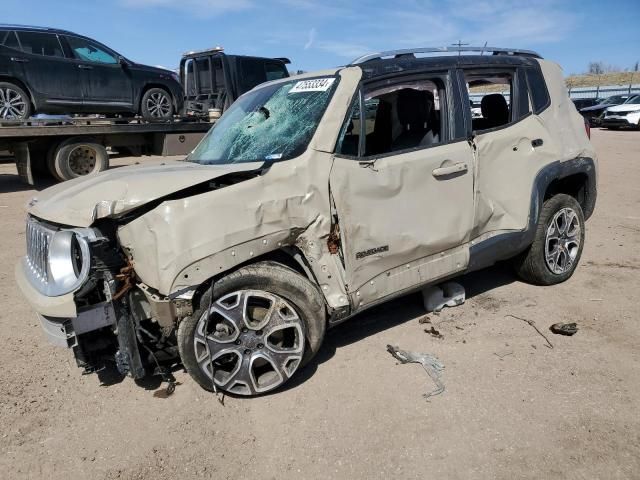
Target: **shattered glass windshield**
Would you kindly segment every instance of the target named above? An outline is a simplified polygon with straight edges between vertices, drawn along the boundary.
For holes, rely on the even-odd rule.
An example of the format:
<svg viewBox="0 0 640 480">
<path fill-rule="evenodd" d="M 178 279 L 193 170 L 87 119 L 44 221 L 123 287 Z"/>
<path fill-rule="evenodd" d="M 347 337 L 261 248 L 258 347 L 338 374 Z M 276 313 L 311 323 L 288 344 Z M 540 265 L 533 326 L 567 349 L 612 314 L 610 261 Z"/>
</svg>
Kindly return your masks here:
<svg viewBox="0 0 640 480">
<path fill-rule="evenodd" d="M 303 153 L 311 139 L 334 91 L 338 82 L 337 77 L 324 77 L 315 79 L 295 80 L 261 87 L 244 95 L 233 104 L 187 158 L 186 161 L 207 165 L 263 161 L 275 161 L 291 159 Z"/>
</svg>

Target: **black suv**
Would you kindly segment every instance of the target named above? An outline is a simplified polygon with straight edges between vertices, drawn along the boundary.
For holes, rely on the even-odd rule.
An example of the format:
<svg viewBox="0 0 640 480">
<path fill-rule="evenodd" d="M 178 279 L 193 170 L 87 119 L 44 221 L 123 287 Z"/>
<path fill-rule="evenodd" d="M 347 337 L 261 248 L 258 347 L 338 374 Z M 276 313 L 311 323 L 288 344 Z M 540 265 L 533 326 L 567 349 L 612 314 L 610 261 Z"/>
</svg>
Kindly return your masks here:
<svg viewBox="0 0 640 480">
<path fill-rule="evenodd" d="M 44 28 L 0 24 L 0 119 L 24 120 L 34 113 L 88 113 L 133 115 L 138 114 L 149 120 L 159 120 L 171 118 L 174 113 L 183 110 L 183 91 L 176 74 L 168 70 L 137 64 L 96 41 L 68 31 Z"/>
</svg>

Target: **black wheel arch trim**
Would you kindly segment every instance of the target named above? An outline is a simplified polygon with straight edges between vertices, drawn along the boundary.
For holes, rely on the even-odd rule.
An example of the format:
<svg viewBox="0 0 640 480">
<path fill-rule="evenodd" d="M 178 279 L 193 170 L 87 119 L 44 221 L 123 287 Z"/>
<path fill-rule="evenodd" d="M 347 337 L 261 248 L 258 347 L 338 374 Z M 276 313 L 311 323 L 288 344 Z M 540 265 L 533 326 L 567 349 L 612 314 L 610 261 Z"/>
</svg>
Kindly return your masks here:
<svg viewBox="0 0 640 480">
<path fill-rule="evenodd" d="M 499 261 L 510 258 L 524 251 L 533 241 L 535 234 L 538 220 L 548 189 L 552 182 L 578 174 L 586 175 L 586 181 L 584 187 L 584 199 L 581 203 L 585 221 L 590 218 L 594 211 L 597 195 L 596 162 L 591 157 L 577 157 L 566 161 L 557 161 L 542 168 L 537 174 L 533 183 L 528 224 L 525 230 L 501 233 L 471 246 L 470 251 L 470 258 L 467 272 L 478 270 L 489 266 Z"/>
</svg>

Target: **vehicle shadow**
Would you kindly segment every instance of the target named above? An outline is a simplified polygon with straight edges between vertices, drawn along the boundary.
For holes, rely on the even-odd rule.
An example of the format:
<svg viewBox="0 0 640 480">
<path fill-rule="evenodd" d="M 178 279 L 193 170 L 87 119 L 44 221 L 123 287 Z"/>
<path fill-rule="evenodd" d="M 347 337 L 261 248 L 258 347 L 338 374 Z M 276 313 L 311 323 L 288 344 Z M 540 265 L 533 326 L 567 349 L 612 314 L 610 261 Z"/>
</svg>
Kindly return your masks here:
<svg viewBox="0 0 640 480">
<path fill-rule="evenodd" d="M 0 174 L 0 193 L 10 193 L 33 190 L 40 191 L 45 189 L 55 184 L 57 182 L 52 178 L 39 178 L 35 180 L 36 184 L 32 186 L 23 182 L 17 174 L 4 174 Z"/>
<path fill-rule="evenodd" d="M 319 365 L 331 359 L 338 349 L 362 340 L 366 338 L 420 317 L 425 314 L 421 293 L 418 291 L 383 304 L 356 315 L 347 321 L 327 331 L 324 341 L 317 355 L 288 382 L 283 387 L 261 396 L 273 395 L 300 386 L 314 375 Z M 486 269 L 453 279 L 465 287 L 466 298 L 469 299 L 518 280 L 507 261 Z M 118 372 L 114 365 L 109 365 L 97 373 L 102 386 L 106 387 L 120 383 L 127 377 Z M 137 385 L 145 390 L 159 392 L 156 396 L 165 398 L 160 393 L 164 391 L 163 383 L 167 380 L 161 376 L 148 374 L 145 378 L 136 381 Z M 167 372 L 173 379 L 173 373 L 185 369 L 178 363 L 167 367 Z M 233 398 L 246 398 L 225 392 L 225 396 Z"/>
<path fill-rule="evenodd" d="M 286 384 L 274 393 L 295 388 L 313 376 L 319 365 L 331 359 L 339 348 L 346 346 L 419 317 L 425 314 L 421 292 L 415 292 L 370 309 L 356 315 L 344 323 L 331 329 L 327 333 L 323 344 L 317 355 Z M 489 268 L 475 272 L 453 279 L 464 286 L 466 299 L 472 298 L 494 289 L 519 281 L 508 262 L 502 262 Z"/>
</svg>

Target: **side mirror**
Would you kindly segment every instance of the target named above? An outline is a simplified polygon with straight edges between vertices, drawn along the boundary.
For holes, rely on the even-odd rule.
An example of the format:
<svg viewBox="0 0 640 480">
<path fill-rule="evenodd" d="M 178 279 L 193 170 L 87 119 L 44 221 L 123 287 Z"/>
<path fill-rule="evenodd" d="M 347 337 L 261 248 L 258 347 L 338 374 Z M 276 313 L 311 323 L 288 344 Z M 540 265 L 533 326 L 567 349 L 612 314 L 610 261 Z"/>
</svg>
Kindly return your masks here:
<svg viewBox="0 0 640 480">
<path fill-rule="evenodd" d="M 127 60 L 122 56 L 119 56 L 118 59 L 118 63 L 123 67 L 127 67 L 129 64 Z"/>
</svg>

